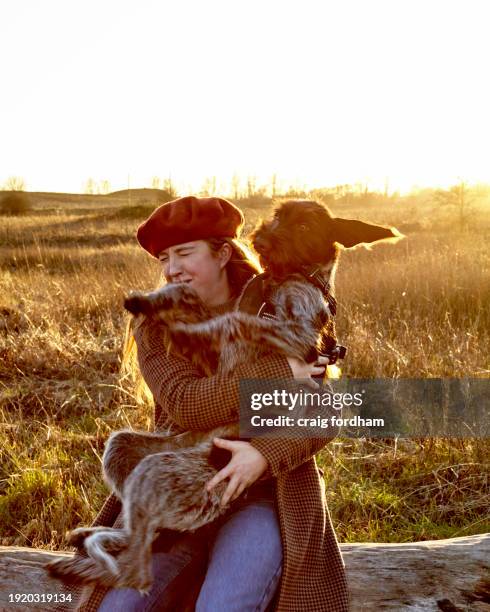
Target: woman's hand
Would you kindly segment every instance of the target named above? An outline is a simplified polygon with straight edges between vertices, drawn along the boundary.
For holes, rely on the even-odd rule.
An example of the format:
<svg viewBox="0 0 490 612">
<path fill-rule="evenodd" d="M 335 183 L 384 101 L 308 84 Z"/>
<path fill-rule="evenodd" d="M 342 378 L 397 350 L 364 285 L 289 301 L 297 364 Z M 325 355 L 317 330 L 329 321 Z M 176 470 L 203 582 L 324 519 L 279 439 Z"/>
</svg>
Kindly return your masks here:
<svg viewBox="0 0 490 612">
<path fill-rule="evenodd" d="M 265 471 L 268 464 L 263 455 L 248 442 L 237 440 L 228 440 L 219 438 L 215 438 L 213 441 L 216 446 L 229 450 L 232 454 L 232 457 L 228 464 L 222 469 L 207 483 L 206 488 L 209 491 L 225 478 L 229 478 L 229 482 L 221 501 L 221 505 L 223 506 L 237 498 L 244 490 L 247 487 L 254 483 Z"/>
<path fill-rule="evenodd" d="M 313 376 L 322 376 L 325 372 L 325 368 L 328 363 L 328 358 L 326 357 L 320 356 L 315 364 L 308 364 L 302 361 L 292 357 L 287 357 L 287 360 L 291 369 L 295 379 L 304 380 L 310 379 Z M 319 384 L 312 380 L 307 382 L 316 388 L 317 388 Z"/>
</svg>

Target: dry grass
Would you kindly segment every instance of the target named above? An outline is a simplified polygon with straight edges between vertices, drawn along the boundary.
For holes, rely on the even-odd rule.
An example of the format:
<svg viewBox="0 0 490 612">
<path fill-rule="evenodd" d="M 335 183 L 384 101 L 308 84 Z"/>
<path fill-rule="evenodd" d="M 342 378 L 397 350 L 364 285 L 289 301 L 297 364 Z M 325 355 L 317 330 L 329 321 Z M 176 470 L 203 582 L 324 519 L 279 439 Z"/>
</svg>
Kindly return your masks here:
<svg viewBox="0 0 490 612">
<path fill-rule="evenodd" d="M 149 288 L 157 284 L 159 267 L 136 246 L 133 236 L 138 221 L 150 210 L 147 201 L 125 203 L 116 198 L 64 201 L 53 196 L 25 217 L 3 217 L 0 230 L 0 543 L 60 548 L 65 530 L 90 521 L 107 493 L 100 479 L 100 456 L 109 431 L 122 426 L 151 427 L 151 408 L 137 402 L 129 382 L 119 378 L 121 348 L 126 320 L 120 301 L 128 288 Z M 340 308 L 338 323 L 340 338 L 350 349 L 343 373 L 363 377 L 488 377 L 490 373 L 490 252 L 487 242 L 489 219 L 484 210 L 465 233 L 454 231 L 449 220 L 427 208 L 383 206 L 368 211 L 353 207 L 336 213 L 401 226 L 415 223 L 416 231 L 396 246 L 383 245 L 371 251 L 359 250 L 343 254 L 337 279 Z M 421 440 L 404 442 L 341 440 L 329 445 L 320 458 L 325 470 L 331 511 L 342 541 L 399 541 L 464 535 L 490 530 L 489 503 L 489 442 L 484 440 Z M 261 213 L 255 208 L 246 211 L 249 230 Z"/>
</svg>

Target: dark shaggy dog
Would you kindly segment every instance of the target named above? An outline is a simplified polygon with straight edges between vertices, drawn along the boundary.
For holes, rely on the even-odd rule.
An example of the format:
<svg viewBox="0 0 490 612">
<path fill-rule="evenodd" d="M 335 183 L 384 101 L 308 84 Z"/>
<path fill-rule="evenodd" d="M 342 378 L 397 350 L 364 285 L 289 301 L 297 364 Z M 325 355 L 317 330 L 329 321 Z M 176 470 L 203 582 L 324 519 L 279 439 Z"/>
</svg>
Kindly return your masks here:
<svg viewBox="0 0 490 612">
<path fill-rule="evenodd" d="M 158 320 L 165 330 L 167 343 L 177 352 L 191 359 L 196 359 L 207 375 L 215 373 L 232 374 L 240 363 L 254 360 L 271 351 L 311 362 L 315 361 L 319 353 L 335 345 L 333 318 L 334 301 L 332 296 L 334 272 L 339 253 L 338 244 L 348 247 L 400 237 L 395 230 L 356 221 L 333 218 L 325 206 L 310 201 L 289 201 L 277 208 L 272 219 L 264 223 L 253 233 L 253 244 L 266 271 L 262 281 L 263 295 L 274 312 L 272 319 L 263 319 L 241 312 L 232 312 L 213 319 L 190 286 L 169 284 L 150 294 L 133 294 L 124 304 L 131 312 Z M 188 432 L 174 436 L 126 431 L 114 433 L 108 441 L 103 459 L 103 468 L 106 481 L 123 503 L 125 529 L 83 528 L 73 531 L 68 542 L 86 550 L 88 557 L 57 561 L 49 565 L 50 571 L 63 578 L 85 582 L 97 581 L 110 586 L 130 586 L 146 593 L 151 584 L 151 546 L 157 531 L 163 528 L 181 531 L 194 530 L 214 520 L 228 509 L 219 504 L 227 483 L 221 483 L 209 493 L 204 486 L 218 471 L 208 462 L 214 437 L 235 437 L 238 433 L 237 425 L 230 425 L 208 432 Z"/>
</svg>

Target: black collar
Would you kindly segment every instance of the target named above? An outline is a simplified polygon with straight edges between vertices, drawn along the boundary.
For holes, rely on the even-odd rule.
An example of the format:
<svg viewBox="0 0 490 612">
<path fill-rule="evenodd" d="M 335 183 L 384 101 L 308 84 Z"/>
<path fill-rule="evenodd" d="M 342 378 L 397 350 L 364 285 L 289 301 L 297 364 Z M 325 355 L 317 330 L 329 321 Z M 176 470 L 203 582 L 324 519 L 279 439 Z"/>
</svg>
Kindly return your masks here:
<svg viewBox="0 0 490 612">
<path fill-rule="evenodd" d="M 303 266 L 300 272 L 307 280 L 321 290 L 324 296 L 327 298 L 331 295 L 331 290 L 330 277 L 326 277 L 322 272 L 322 268 L 319 264 L 311 266 Z"/>
<path fill-rule="evenodd" d="M 337 305 L 335 297 L 332 295 L 331 290 L 330 276 L 325 276 L 322 271 L 322 266 L 318 264 L 311 266 L 303 266 L 300 273 L 302 274 L 305 279 L 321 290 L 324 297 L 327 301 L 332 315 L 335 316 L 337 311 Z"/>
</svg>

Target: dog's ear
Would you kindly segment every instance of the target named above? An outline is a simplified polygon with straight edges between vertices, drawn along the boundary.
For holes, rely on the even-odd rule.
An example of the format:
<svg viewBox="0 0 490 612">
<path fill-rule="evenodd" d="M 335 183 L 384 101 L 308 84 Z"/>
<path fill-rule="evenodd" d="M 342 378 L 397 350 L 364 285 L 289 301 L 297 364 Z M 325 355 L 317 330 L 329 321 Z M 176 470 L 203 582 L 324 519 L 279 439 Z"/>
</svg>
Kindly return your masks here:
<svg viewBox="0 0 490 612">
<path fill-rule="evenodd" d="M 351 248 L 363 244 L 370 244 L 381 241 L 385 241 L 396 242 L 404 237 L 398 230 L 355 220 L 337 218 L 333 218 L 334 228 L 333 235 L 335 242 L 347 248 Z"/>
</svg>

